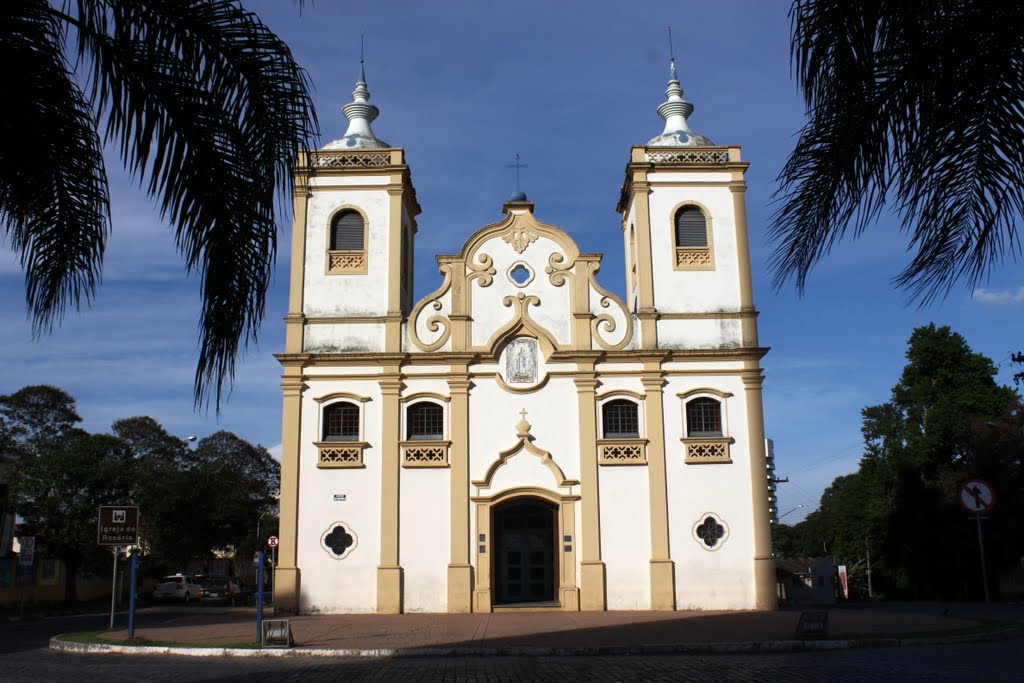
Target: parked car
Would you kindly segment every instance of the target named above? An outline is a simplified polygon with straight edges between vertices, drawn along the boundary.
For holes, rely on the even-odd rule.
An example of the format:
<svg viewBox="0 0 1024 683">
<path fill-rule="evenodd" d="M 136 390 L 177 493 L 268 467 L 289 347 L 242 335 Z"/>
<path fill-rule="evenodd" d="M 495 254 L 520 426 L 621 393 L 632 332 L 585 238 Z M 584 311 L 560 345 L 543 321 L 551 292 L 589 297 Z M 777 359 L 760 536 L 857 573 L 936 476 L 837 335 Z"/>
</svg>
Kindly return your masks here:
<svg viewBox="0 0 1024 683">
<path fill-rule="evenodd" d="M 201 586 L 192 575 L 177 574 L 163 577 L 159 580 L 154 589 L 153 598 L 155 602 L 167 600 L 180 600 L 187 604 L 195 599 L 199 599 L 201 592 Z"/>
<path fill-rule="evenodd" d="M 220 603 L 234 605 L 245 604 L 245 598 L 244 591 L 239 581 L 235 577 L 223 576 L 209 576 L 204 579 L 200 596 L 200 603 Z"/>
</svg>

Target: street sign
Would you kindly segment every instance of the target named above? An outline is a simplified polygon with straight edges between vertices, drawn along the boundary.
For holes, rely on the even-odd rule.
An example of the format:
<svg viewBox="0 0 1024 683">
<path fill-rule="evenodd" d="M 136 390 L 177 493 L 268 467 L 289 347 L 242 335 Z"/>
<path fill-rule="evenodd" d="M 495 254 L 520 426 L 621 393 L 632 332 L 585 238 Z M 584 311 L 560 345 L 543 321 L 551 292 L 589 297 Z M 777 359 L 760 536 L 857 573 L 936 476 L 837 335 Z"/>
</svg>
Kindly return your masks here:
<svg viewBox="0 0 1024 683">
<path fill-rule="evenodd" d="M 19 538 L 20 549 L 19 554 L 19 560 L 18 564 L 21 566 L 31 566 L 34 560 L 35 544 L 35 537 L 31 536 L 24 536 Z"/>
<path fill-rule="evenodd" d="M 959 498 L 961 506 L 970 513 L 981 514 L 989 511 L 994 507 L 995 497 L 993 488 L 985 481 L 978 479 L 969 479 L 962 483 L 959 490 Z"/>
<path fill-rule="evenodd" d="M 97 537 L 99 546 L 115 546 L 138 545 L 139 508 L 135 506 L 99 506 Z"/>
<path fill-rule="evenodd" d="M 279 543 L 279 540 L 277 536 L 270 536 L 268 539 L 268 546 L 274 548 L 272 547 L 277 547 Z"/>
</svg>

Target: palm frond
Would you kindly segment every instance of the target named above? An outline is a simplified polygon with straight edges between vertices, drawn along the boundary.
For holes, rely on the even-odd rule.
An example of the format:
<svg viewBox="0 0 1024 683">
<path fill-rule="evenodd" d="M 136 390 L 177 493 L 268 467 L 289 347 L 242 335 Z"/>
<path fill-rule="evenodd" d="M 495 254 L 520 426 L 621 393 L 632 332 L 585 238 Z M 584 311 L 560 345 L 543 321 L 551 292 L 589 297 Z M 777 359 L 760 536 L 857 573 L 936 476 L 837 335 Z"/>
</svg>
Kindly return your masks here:
<svg viewBox="0 0 1024 683">
<path fill-rule="evenodd" d="M 201 276 L 203 304 L 200 323 L 200 354 L 195 380 L 197 406 L 213 399 L 218 408 L 226 385 L 231 383 L 239 350 L 257 337 L 276 251 L 278 201 L 290 195 L 290 167 L 297 146 L 310 144 L 317 130 L 305 74 L 292 58 L 290 50 L 252 14 L 230 0 L 78 0 L 79 57 L 89 61 L 94 100 L 105 123 L 107 138 L 117 142 L 124 163 L 158 201 L 163 215 L 175 225 L 177 243 L 189 269 Z"/>
<path fill-rule="evenodd" d="M 19 255 L 26 279 L 26 296 L 35 334 L 48 331 L 63 315 L 68 306 L 90 301 L 100 280 L 102 260 L 109 227 L 109 200 L 100 142 L 89 103 L 75 83 L 63 56 L 64 29 L 45 0 L 8 0 L 0 8 L 0 90 L 5 96 L 4 114 L 0 119 L 0 190 L 0 226 Z"/>
<path fill-rule="evenodd" d="M 1024 8 L 1017 3 L 973 2 L 969 0 L 867 0 L 856 3 L 837 3 L 826 0 L 796 0 L 791 11 L 793 63 L 808 109 L 809 120 L 779 178 L 778 206 L 769 232 L 775 247 L 771 261 L 776 288 L 792 277 L 802 292 L 810 269 L 851 230 L 855 238 L 892 202 L 915 255 L 894 282 L 924 304 L 946 293 L 960 280 L 976 285 L 1004 257 L 1016 258 L 1021 251 L 1015 225 L 1024 214 L 1024 190 L 1018 180 L 1024 170 L 1024 117 L 1019 94 L 1024 86 Z"/>
</svg>

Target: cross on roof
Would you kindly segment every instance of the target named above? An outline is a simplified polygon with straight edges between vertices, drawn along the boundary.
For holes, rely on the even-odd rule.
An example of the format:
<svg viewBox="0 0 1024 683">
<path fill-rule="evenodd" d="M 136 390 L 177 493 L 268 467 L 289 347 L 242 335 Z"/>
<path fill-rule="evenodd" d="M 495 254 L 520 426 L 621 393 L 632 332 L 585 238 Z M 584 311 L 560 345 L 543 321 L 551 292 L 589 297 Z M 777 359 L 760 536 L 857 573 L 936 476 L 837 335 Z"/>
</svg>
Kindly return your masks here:
<svg viewBox="0 0 1024 683">
<path fill-rule="evenodd" d="M 517 152 L 515 155 L 515 163 L 511 163 L 506 165 L 507 168 L 514 168 L 516 177 L 516 191 L 517 193 L 521 192 L 520 185 L 520 168 L 528 168 L 528 165 L 520 162 L 520 156 Z"/>
</svg>

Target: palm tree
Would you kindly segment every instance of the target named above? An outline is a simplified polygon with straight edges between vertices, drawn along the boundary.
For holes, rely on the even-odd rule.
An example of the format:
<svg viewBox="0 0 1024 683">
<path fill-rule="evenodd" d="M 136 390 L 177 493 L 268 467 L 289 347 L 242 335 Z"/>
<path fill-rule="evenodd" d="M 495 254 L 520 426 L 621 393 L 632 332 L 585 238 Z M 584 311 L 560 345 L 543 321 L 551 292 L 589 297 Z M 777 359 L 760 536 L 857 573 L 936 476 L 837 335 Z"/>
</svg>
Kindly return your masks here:
<svg viewBox="0 0 1024 683">
<path fill-rule="evenodd" d="M 894 281 L 922 304 L 946 295 L 957 281 L 976 284 L 1006 257 L 1014 261 L 1021 254 L 1016 224 L 1024 212 L 1024 35 L 1024 4 L 997 0 L 795 0 L 791 10 L 792 54 L 796 75 L 810 118 L 779 177 L 778 208 L 769 231 L 775 248 L 771 261 L 777 287 L 793 277 L 799 292 L 804 289 L 809 271 L 846 235 L 859 236 L 888 205 L 899 216 L 913 258 Z"/>
<path fill-rule="evenodd" d="M 26 275 L 26 297 L 35 335 L 50 331 L 69 307 L 91 302 L 100 279 L 104 249 L 110 229 L 110 199 L 102 153 L 106 141 L 116 147 L 126 168 L 147 191 L 176 230 L 176 241 L 189 272 L 198 272 L 201 282 L 200 352 L 195 377 L 196 405 L 220 404 L 223 390 L 232 381 L 238 349 L 256 339 L 276 250 L 276 201 L 290 199 L 290 167 L 297 147 L 307 147 L 318 131 L 305 73 L 295 62 L 288 47 L 236 0 L 3 0 L 0 4 L 0 88 L 5 100 L 0 122 L 0 231 L 18 252 Z"/>
</svg>

